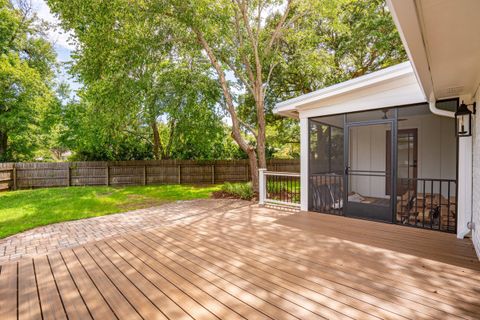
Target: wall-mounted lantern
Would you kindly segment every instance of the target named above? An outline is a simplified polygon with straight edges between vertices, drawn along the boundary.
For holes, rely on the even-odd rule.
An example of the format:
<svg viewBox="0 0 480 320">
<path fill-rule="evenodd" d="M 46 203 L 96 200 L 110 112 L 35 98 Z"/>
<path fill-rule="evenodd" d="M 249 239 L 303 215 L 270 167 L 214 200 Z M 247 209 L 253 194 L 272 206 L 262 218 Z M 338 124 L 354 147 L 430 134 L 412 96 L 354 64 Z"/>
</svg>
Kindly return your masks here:
<svg viewBox="0 0 480 320">
<path fill-rule="evenodd" d="M 464 137 L 472 135 L 472 111 L 470 111 L 467 104 L 462 101 L 462 103 L 457 109 L 455 113 L 456 127 L 456 133 L 457 137 Z M 473 103 L 473 114 L 477 113 L 476 112 L 476 103 Z"/>
</svg>

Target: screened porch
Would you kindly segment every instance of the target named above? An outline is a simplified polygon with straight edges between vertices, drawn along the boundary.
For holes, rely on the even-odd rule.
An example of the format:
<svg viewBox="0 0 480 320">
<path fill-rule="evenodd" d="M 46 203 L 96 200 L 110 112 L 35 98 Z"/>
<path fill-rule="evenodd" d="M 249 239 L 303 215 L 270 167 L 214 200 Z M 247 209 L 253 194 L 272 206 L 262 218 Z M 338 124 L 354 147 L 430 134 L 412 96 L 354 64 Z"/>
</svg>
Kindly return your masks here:
<svg viewBox="0 0 480 320">
<path fill-rule="evenodd" d="M 431 113 L 427 104 L 419 104 L 403 107 L 399 107 L 313 118 L 309 118 L 309 210 L 444 231 L 455 232 L 457 220 L 457 142 L 454 119 L 438 116 Z M 454 108 L 459 103 L 457 99 L 441 102 L 443 108 Z"/>
</svg>

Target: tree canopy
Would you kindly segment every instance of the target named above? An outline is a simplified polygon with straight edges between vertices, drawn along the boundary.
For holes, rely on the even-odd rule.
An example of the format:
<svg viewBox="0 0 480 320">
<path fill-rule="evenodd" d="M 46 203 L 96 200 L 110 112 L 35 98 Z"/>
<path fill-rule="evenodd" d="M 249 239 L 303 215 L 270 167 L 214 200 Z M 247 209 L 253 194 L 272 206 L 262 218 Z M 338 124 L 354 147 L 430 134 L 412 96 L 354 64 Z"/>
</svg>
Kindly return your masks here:
<svg viewBox="0 0 480 320">
<path fill-rule="evenodd" d="M 29 160 L 34 158 L 39 146 L 45 142 L 41 136 L 44 131 L 49 129 L 43 119 L 49 112 L 55 97 L 53 89 L 53 81 L 56 57 L 51 44 L 46 40 L 44 35 L 45 27 L 36 17 L 27 1 L 21 1 L 14 3 L 7 0 L 0 0 L 0 161 L 13 160 Z"/>
<path fill-rule="evenodd" d="M 67 98 L 66 87 L 52 84 L 56 57 L 44 35 L 45 25 L 28 12 L 6 0 L 0 0 L 2 6 L 0 26 L 1 36 L 0 80 L 3 85 L 0 100 L 0 157 L 4 159 L 29 159 L 50 153 L 72 152 L 72 159 L 92 160 L 163 159 L 169 158 L 208 159 L 249 158 L 252 174 L 271 157 L 299 157 L 299 129 L 296 120 L 280 118 L 272 113 L 273 106 L 280 101 L 380 69 L 407 60 L 406 55 L 384 0 L 160 0 L 152 1 L 110 0 L 47 0 L 50 7 L 59 18 L 64 29 L 74 32 L 77 44 L 70 72 L 83 86 L 74 99 Z"/>
</svg>

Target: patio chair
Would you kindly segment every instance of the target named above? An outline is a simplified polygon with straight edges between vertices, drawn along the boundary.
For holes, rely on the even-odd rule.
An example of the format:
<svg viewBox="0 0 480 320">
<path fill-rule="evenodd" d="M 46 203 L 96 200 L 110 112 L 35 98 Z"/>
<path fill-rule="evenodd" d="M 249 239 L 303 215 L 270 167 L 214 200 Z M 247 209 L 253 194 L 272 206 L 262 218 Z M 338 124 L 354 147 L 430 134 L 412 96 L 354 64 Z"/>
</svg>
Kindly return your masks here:
<svg viewBox="0 0 480 320">
<path fill-rule="evenodd" d="M 414 193 L 413 195 L 409 197 L 407 202 L 405 205 L 401 205 L 399 213 L 400 217 L 400 222 L 403 224 L 409 224 L 412 217 L 413 219 L 414 217 L 414 222 L 416 225 L 417 221 L 418 211 L 415 210 L 416 196 Z"/>
<path fill-rule="evenodd" d="M 315 210 L 328 210 L 331 206 L 333 201 L 332 200 L 330 189 L 329 190 L 328 186 L 323 184 L 321 185 L 312 184 L 313 198 L 313 206 Z"/>
<path fill-rule="evenodd" d="M 339 210 L 343 208 L 342 191 L 340 184 L 322 184 L 320 185 L 312 184 L 313 198 L 313 206 L 315 210 L 323 211 L 326 212 Z"/>
<path fill-rule="evenodd" d="M 330 194 L 332 198 L 332 209 L 338 210 L 343 208 L 343 193 L 341 185 L 337 183 L 328 186 L 330 191 Z"/>
<path fill-rule="evenodd" d="M 430 222 L 432 226 L 438 226 L 440 222 L 441 210 L 441 206 L 439 205 L 435 205 L 434 207 L 430 209 Z"/>
</svg>

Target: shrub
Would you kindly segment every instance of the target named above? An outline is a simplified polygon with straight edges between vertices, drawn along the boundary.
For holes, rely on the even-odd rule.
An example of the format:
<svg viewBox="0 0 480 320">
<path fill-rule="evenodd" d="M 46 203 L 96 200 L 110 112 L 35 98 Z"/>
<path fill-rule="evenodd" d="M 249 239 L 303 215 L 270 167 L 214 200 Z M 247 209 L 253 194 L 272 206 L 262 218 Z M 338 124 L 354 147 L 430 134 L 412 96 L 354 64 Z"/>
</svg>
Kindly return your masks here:
<svg viewBox="0 0 480 320">
<path fill-rule="evenodd" d="M 244 200 L 252 200 L 254 196 L 254 194 L 251 183 L 230 183 L 226 182 L 222 187 L 221 191 Z"/>
</svg>

